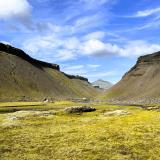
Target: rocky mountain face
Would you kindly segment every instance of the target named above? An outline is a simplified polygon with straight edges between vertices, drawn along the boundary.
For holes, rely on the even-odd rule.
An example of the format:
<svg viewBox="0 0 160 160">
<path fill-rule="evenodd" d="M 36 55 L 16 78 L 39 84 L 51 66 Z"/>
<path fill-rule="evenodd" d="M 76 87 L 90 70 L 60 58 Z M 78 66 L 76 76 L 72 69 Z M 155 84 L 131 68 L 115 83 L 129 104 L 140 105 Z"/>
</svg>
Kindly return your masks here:
<svg viewBox="0 0 160 160">
<path fill-rule="evenodd" d="M 105 93 L 102 97 L 107 100 L 114 103 L 122 103 L 120 102 L 127 103 L 160 103 L 160 52 L 157 52 L 152 54 L 139 57 L 137 62 L 135 66 L 128 72 L 124 75 L 120 81 Z"/>
<path fill-rule="evenodd" d="M 81 98 L 85 97 L 87 98 L 91 98 L 97 95 L 100 92 L 92 86 L 88 81 L 88 79 L 83 77 L 70 75 L 64 73 L 60 71 L 60 66 L 56 64 L 47 63 L 34 59 L 21 50 L 13 47 L 9 45 L 7 45 L 0 43 L 0 101 L 41 101 L 46 98 L 49 99 L 66 99 Z"/>
<path fill-rule="evenodd" d="M 23 51 L 17 48 L 15 48 L 9 45 L 6 45 L 2 43 L 0 43 L 0 51 L 3 52 L 13 55 L 14 55 L 21 58 L 26 61 L 34 65 L 34 66 L 41 67 L 46 67 L 58 70 L 58 71 L 60 70 L 59 65 L 55 64 L 53 64 L 41 61 L 34 59 L 28 55 Z"/>
<path fill-rule="evenodd" d="M 97 88 L 104 89 L 108 89 L 112 87 L 113 85 L 113 84 L 107 81 L 105 81 L 100 79 L 92 83 L 93 86 Z"/>
</svg>

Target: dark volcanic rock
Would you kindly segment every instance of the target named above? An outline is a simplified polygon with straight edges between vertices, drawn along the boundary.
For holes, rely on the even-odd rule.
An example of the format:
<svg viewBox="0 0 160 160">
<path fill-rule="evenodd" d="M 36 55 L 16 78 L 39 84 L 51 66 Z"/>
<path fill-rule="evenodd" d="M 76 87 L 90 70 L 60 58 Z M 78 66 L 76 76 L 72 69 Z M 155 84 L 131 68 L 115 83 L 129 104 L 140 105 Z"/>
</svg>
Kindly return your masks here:
<svg viewBox="0 0 160 160">
<path fill-rule="evenodd" d="M 14 55 L 19 57 L 27 61 L 33 65 L 39 67 L 39 68 L 44 67 L 55 69 L 59 71 L 60 69 L 59 65 L 55 64 L 53 64 L 37 60 L 33 58 L 28 55 L 23 51 L 19 49 L 13 47 L 9 45 L 6 45 L 2 43 L 0 43 L 0 51 L 6 52 L 6 53 Z"/>
<path fill-rule="evenodd" d="M 68 113 L 77 113 L 88 112 L 92 112 L 96 110 L 96 109 L 91 107 L 85 106 L 76 106 L 72 107 L 69 107 L 64 110 Z"/>
<path fill-rule="evenodd" d="M 72 75 L 67 74 L 63 72 L 62 73 L 70 79 L 77 79 L 82 80 L 88 82 L 88 79 L 84 77 L 80 76 L 76 75 L 78 76 Z"/>
<path fill-rule="evenodd" d="M 155 62 L 160 63 L 160 51 L 152 54 L 151 54 L 139 57 L 137 63 L 138 64 L 142 64 L 147 63 L 148 64 L 155 63 L 157 63 Z"/>
</svg>

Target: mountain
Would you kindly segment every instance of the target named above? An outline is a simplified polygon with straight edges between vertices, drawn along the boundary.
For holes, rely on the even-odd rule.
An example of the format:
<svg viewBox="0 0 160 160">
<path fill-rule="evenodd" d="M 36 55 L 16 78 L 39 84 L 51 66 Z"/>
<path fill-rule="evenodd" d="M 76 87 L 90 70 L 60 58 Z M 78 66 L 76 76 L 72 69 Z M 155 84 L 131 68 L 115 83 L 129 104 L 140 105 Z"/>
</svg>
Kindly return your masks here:
<svg viewBox="0 0 160 160">
<path fill-rule="evenodd" d="M 155 103 L 160 103 L 160 52 L 157 52 L 152 54 L 139 57 L 137 62 L 136 65 L 127 72 L 118 83 L 108 90 L 101 98 L 109 101 L 115 103 L 115 102 L 120 103 L 118 102 L 131 103 L 150 103 L 148 104 Z"/>
<path fill-rule="evenodd" d="M 113 84 L 107 81 L 105 81 L 100 79 L 92 83 L 93 86 L 101 89 L 108 89 L 113 86 Z"/>
<path fill-rule="evenodd" d="M 0 43 L 0 101 L 43 101 L 44 98 L 51 99 L 56 99 L 81 98 L 85 97 L 87 98 L 91 98 L 97 95 L 100 92 L 92 86 L 88 81 L 88 79 L 83 77 L 70 75 L 64 73 L 60 71 L 60 65 L 48 63 L 31 58 L 31 57 L 21 50 L 13 47 L 9 45 L 7 45 Z"/>
</svg>

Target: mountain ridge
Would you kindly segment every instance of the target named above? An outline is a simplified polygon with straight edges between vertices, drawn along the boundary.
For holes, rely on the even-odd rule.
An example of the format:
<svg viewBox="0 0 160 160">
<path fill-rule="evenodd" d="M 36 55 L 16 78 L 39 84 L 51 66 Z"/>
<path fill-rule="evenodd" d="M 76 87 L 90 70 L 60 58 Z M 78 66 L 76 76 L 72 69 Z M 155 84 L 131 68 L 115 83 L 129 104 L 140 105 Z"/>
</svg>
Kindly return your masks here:
<svg viewBox="0 0 160 160">
<path fill-rule="evenodd" d="M 129 71 L 125 73 L 121 80 L 107 91 L 103 96 L 102 94 L 102 99 L 106 99 L 107 101 L 121 103 L 150 103 L 148 104 L 155 103 L 160 103 L 160 83 L 159 85 L 160 79 L 160 52 L 155 53 L 139 57 L 136 63 Z"/>
<path fill-rule="evenodd" d="M 60 70 L 60 69 L 59 65 L 55 64 L 53 64 L 41 61 L 33 58 L 28 55 L 23 51 L 17 48 L 13 47 L 9 45 L 6 45 L 2 43 L 0 43 L 0 51 L 2 51 L 6 53 L 14 55 L 20 57 L 25 60 L 31 63 L 32 64 L 39 66 L 51 68 L 58 70 Z"/>
<path fill-rule="evenodd" d="M 111 82 L 100 79 L 99 79 L 94 82 L 92 82 L 92 85 L 95 87 L 99 87 L 101 89 L 108 89 L 114 85 L 111 83 Z"/>
<path fill-rule="evenodd" d="M 99 91 L 93 87 L 91 85 L 88 81 L 88 79 L 83 77 L 71 75 L 66 74 L 60 71 L 60 66 L 56 64 L 52 64 L 34 59 L 21 50 L 13 47 L 9 45 L 7 45 L 0 43 L 0 97 L 0 101 L 41 101 L 46 98 L 49 99 L 64 99 L 81 98 L 85 97 L 87 98 L 91 98 L 97 95 Z"/>
</svg>

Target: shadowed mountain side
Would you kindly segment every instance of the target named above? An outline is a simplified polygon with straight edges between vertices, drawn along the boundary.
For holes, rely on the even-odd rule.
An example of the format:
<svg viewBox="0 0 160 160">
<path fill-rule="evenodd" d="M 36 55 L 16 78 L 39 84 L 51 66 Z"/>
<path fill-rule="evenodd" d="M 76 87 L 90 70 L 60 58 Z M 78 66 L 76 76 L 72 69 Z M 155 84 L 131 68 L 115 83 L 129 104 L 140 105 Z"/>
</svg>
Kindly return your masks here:
<svg viewBox="0 0 160 160">
<path fill-rule="evenodd" d="M 109 101 L 115 103 L 115 102 L 120 103 L 118 102 L 131 103 L 160 103 L 160 52 L 156 52 L 156 53 L 139 57 L 137 62 L 135 66 L 128 72 L 123 76 L 121 81 L 119 82 L 106 92 L 105 93 L 101 98 Z"/>
<path fill-rule="evenodd" d="M 54 99 L 79 98 L 86 97 L 91 98 L 97 95 L 100 92 L 89 84 L 87 78 L 79 78 L 76 76 L 67 76 L 63 73 L 59 71 L 59 66 L 55 64 L 52 64 L 36 60 L 32 58 L 22 51 L 18 49 L 12 47 L 8 45 L 0 44 L 0 101 L 37 101 L 45 99 L 43 98 Z"/>
</svg>

